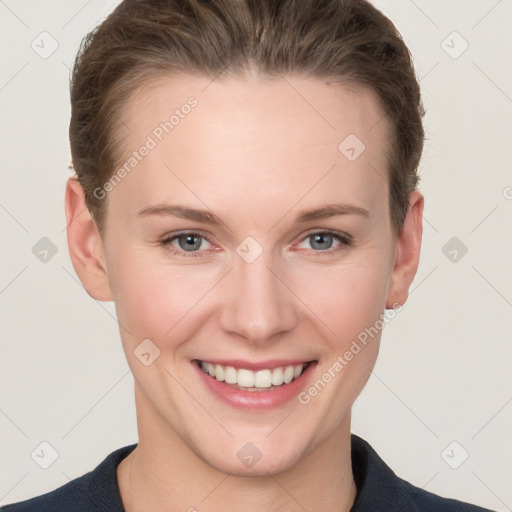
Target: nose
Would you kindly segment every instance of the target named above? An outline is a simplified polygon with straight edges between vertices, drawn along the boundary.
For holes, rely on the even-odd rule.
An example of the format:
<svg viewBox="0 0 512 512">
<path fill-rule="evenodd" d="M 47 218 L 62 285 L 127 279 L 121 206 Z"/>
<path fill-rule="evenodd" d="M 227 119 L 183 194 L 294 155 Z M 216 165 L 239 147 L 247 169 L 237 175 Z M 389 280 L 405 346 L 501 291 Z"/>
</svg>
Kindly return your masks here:
<svg viewBox="0 0 512 512">
<path fill-rule="evenodd" d="M 240 336 L 248 342 L 259 344 L 271 343 L 275 342 L 277 335 L 292 331 L 297 323 L 297 310 L 294 302 L 295 296 L 286 285 L 286 281 L 274 267 L 271 256 L 264 251 L 256 260 L 250 263 L 235 255 L 234 267 L 224 283 L 225 297 L 220 315 L 220 325 L 226 332 Z"/>
</svg>

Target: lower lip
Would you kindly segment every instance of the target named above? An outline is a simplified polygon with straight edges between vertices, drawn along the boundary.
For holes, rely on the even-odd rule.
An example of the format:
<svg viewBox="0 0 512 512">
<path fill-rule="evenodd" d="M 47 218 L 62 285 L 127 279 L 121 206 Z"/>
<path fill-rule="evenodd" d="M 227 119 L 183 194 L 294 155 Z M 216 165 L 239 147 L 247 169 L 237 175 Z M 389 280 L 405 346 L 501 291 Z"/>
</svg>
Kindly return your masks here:
<svg viewBox="0 0 512 512">
<path fill-rule="evenodd" d="M 223 382 L 211 377 L 200 369 L 196 360 L 193 363 L 200 375 L 200 377 L 211 392 L 218 398 L 232 406 L 243 409 L 260 410 L 264 410 L 276 408 L 296 397 L 304 387 L 308 379 L 316 366 L 316 362 L 310 363 L 300 376 L 288 384 L 284 384 L 271 390 L 265 391 L 248 391 L 235 388 Z"/>
</svg>

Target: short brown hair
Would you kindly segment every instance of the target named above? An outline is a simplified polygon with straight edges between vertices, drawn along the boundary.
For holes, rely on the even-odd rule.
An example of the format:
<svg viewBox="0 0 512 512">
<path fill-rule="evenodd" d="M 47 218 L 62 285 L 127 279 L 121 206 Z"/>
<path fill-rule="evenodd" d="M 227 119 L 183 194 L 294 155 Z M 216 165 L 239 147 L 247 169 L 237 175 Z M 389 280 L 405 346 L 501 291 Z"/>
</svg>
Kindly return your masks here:
<svg viewBox="0 0 512 512">
<path fill-rule="evenodd" d="M 86 203 L 103 237 L 105 233 L 106 201 L 95 196 L 94 191 L 111 177 L 120 161 L 121 146 L 114 129 L 118 115 L 132 92 L 152 78 L 180 73 L 188 73 L 213 78 L 223 72 L 241 76 L 251 67 L 266 76 L 294 73 L 370 88 L 379 99 L 391 128 L 388 161 L 389 203 L 391 223 L 396 234 L 400 232 L 407 212 L 409 196 L 419 181 L 417 170 L 423 147 L 424 133 L 422 122 L 424 111 L 410 53 L 393 23 L 366 0 L 124 0 L 104 21 L 83 39 L 74 64 L 70 85 L 72 111 L 69 132 L 73 166 L 85 193 Z"/>
</svg>

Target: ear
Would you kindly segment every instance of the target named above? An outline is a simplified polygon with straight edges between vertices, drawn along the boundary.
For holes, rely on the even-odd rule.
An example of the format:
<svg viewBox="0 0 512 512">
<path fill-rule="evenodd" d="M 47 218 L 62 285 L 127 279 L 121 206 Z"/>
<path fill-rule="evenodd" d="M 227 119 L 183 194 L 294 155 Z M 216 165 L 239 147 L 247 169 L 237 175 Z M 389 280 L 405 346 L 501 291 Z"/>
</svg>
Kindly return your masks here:
<svg viewBox="0 0 512 512">
<path fill-rule="evenodd" d="M 67 236 L 69 251 L 74 269 L 89 295 L 96 300 L 109 301 L 113 300 L 108 279 L 103 247 L 103 243 L 101 239 L 95 222 L 91 216 L 85 202 L 85 194 L 81 185 L 75 177 L 70 177 L 67 182 L 65 196 L 65 209 L 67 224 Z"/>
<path fill-rule="evenodd" d="M 417 189 L 410 194 L 408 209 L 402 230 L 396 240 L 396 256 L 387 295 L 386 308 L 393 309 L 405 303 L 408 297 L 409 292 L 409 288 L 416 274 L 419 262 L 423 227 L 422 218 L 424 203 L 424 197 Z"/>
</svg>

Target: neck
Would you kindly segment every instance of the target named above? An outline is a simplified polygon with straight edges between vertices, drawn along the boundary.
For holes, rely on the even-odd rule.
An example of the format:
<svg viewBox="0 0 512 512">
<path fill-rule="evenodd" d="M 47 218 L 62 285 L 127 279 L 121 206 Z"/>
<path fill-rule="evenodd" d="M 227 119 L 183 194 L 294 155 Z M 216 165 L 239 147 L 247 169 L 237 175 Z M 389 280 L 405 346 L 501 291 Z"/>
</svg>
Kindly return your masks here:
<svg viewBox="0 0 512 512">
<path fill-rule="evenodd" d="M 350 417 L 346 418 L 332 436 L 292 467 L 279 473 L 260 476 L 238 476 L 225 473 L 211 466 L 190 449 L 184 441 L 166 425 L 160 415 L 140 397 L 137 404 L 139 440 L 137 448 L 119 464 L 117 472 L 121 495 L 126 512 L 141 512 L 148 509 L 157 512 L 211 512 L 221 510 L 227 512 L 243 510 L 258 511 L 306 510 L 310 512 L 349 512 L 356 495 L 356 488 L 352 472 L 350 445 Z"/>
</svg>

